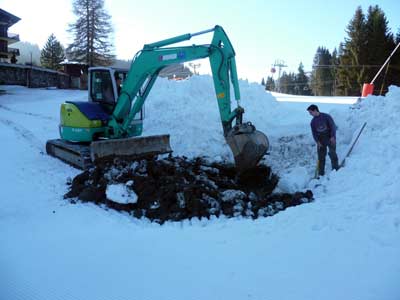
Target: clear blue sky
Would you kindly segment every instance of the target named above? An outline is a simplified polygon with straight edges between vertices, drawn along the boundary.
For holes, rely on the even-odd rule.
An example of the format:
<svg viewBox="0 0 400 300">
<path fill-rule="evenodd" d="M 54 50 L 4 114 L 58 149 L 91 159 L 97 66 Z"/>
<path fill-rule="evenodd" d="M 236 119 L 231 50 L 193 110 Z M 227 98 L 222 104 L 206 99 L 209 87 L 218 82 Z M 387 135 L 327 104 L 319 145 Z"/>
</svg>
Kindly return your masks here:
<svg viewBox="0 0 400 300">
<path fill-rule="evenodd" d="M 217 24 L 223 26 L 230 38 L 235 50 L 239 77 L 259 82 L 261 78 L 270 75 L 271 66 L 277 58 L 284 60 L 288 66 L 285 71 L 296 71 L 300 62 L 304 63 L 306 71 L 311 69 L 313 57 L 318 46 L 326 46 L 331 52 L 346 37 L 345 30 L 356 9 L 360 4 L 365 13 L 369 5 L 379 5 L 386 14 L 392 32 L 397 33 L 400 28 L 400 0 L 392 0 L 372 2 L 361 0 L 357 1 L 349 0 L 327 1 L 251 0 L 245 1 L 211 0 L 196 1 L 186 0 L 141 1 L 105 0 L 105 6 L 111 16 L 115 32 L 114 42 L 117 58 L 130 59 L 145 44 L 185 33 L 191 33 L 210 28 Z M 38 44 L 41 49 L 52 31 L 65 46 L 72 40 L 66 32 L 68 22 L 74 21 L 72 10 L 72 0 L 41 0 L 33 1 L 11 0 L 0 0 L 0 8 L 10 12 L 21 18 L 20 22 L 10 28 L 10 32 L 20 33 L 20 40 Z M 208 43 L 211 39 L 211 35 L 200 38 L 194 38 L 188 43 Z M 201 73 L 209 73 L 208 60 L 201 60 Z"/>
</svg>

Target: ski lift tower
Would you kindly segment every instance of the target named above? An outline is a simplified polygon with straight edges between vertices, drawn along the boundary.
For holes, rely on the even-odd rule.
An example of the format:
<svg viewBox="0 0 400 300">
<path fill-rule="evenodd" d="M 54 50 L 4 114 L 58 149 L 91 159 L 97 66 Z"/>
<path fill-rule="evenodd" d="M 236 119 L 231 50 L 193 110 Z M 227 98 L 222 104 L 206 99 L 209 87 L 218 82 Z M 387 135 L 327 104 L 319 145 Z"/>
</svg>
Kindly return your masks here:
<svg viewBox="0 0 400 300">
<path fill-rule="evenodd" d="M 197 71 L 196 73 L 197 68 L 198 68 L 202 65 L 199 63 L 189 63 L 188 65 L 193 68 L 193 74 L 195 75 L 199 75 Z"/>
<path fill-rule="evenodd" d="M 280 92 L 281 92 L 281 86 L 280 82 L 281 78 L 281 72 L 282 68 L 287 67 L 287 66 L 283 60 L 278 59 L 274 61 L 273 67 L 278 67 L 278 74 L 277 87 L 277 91 Z"/>
</svg>

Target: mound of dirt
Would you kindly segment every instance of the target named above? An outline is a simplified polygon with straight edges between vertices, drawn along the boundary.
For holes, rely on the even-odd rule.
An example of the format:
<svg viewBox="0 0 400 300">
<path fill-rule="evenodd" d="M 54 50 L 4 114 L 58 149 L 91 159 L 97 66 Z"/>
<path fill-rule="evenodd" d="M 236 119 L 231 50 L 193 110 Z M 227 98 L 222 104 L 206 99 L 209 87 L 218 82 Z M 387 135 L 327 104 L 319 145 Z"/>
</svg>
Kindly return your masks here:
<svg viewBox="0 0 400 300">
<path fill-rule="evenodd" d="M 240 175 L 237 174 L 233 165 L 209 162 L 202 158 L 189 159 L 185 157 L 170 157 L 161 159 L 145 159 L 137 161 L 127 161 L 115 160 L 111 163 L 105 163 L 97 166 L 76 176 L 70 184 L 70 191 L 64 196 L 74 202 L 78 199 L 84 202 L 93 202 L 120 211 L 125 211 L 138 218 L 145 217 L 160 224 L 168 220 L 175 221 L 186 219 L 225 215 L 230 217 L 235 216 L 246 216 L 254 219 L 260 216 L 270 216 L 288 207 L 312 201 L 313 196 L 311 191 L 288 194 L 271 194 L 278 182 L 278 177 L 271 173 L 269 166 L 261 165 Z"/>
</svg>

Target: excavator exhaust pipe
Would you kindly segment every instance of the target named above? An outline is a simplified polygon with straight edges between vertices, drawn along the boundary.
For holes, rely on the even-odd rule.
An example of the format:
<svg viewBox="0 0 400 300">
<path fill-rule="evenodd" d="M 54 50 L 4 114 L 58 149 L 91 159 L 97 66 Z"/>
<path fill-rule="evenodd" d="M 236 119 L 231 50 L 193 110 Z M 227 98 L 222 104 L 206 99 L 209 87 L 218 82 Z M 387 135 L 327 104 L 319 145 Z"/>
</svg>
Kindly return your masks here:
<svg viewBox="0 0 400 300">
<path fill-rule="evenodd" d="M 266 153 L 269 147 L 269 142 L 267 136 L 260 131 L 258 131 L 250 122 L 238 125 L 237 125 L 230 131 L 226 137 L 226 140 L 231 149 L 234 156 L 236 167 L 239 172 L 243 172 L 249 169 L 254 168 L 261 159 Z"/>
</svg>

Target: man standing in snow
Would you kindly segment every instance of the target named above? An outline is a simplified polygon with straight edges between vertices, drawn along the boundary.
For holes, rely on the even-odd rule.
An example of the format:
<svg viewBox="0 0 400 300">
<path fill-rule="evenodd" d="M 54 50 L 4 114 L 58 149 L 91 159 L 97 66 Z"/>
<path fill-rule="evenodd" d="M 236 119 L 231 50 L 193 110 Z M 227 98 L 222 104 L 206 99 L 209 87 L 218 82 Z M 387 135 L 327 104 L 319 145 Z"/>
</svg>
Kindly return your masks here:
<svg viewBox="0 0 400 300">
<path fill-rule="evenodd" d="M 318 174 L 322 177 L 325 173 L 325 160 L 327 152 L 327 147 L 329 150 L 329 156 L 331 161 L 332 169 L 339 170 L 338 159 L 336 152 L 336 126 L 332 117 L 328 114 L 320 112 L 316 105 L 312 104 L 306 109 L 313 118 L 311 122 L 311 128 L 314 140 L 317 144 L 318 152 Z"/>
</svg>

